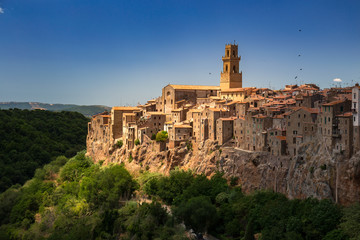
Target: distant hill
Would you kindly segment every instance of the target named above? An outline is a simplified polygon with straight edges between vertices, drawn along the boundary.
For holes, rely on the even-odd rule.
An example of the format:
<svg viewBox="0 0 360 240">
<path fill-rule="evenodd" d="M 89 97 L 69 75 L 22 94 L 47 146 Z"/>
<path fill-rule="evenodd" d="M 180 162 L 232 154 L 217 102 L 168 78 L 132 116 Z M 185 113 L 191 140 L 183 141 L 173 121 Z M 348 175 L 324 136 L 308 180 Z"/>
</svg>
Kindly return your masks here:
<svg viewBox="0 0 360 240">
<path fill-rule="evenodd" d="M 34 102 L 0 102 L 0 109 L 12 109 L 16 108 L 24 110 L 25 109 L 32 110 L 37 109 L 53 111 L 71 111 L 78 112 L 86 116 L 90 116 L 106 111 L 110 111 L 111 107 L 99 105 L 86 105 L 64 104 L 53 104 Z"/>
</svg>

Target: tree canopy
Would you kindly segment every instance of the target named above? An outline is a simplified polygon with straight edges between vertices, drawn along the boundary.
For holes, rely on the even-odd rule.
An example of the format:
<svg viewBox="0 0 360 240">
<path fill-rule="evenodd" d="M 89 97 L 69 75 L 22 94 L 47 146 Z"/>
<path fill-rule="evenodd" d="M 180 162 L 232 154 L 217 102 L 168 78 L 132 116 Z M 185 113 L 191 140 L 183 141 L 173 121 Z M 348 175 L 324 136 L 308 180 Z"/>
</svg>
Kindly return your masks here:
<svg viewBox="0 0 360 240">
<path fill-rule="evenodd" d="M 53 160 L 58 156 L 63 155 L 67 157 L 72 157 L 79 151 L 85 149 L 86 145 L 87 125 L 88 119 L 79 113 L 73 112 L 54 112 L 38 110 L 25 110 L 14 109 L 10 110 L 0 110 L 0 137 L 0 192 L 2 192 L 11 186 L 18 183 L 22 184 L 33 176 L 35 169 L 39 168 Z"/>
</svg>

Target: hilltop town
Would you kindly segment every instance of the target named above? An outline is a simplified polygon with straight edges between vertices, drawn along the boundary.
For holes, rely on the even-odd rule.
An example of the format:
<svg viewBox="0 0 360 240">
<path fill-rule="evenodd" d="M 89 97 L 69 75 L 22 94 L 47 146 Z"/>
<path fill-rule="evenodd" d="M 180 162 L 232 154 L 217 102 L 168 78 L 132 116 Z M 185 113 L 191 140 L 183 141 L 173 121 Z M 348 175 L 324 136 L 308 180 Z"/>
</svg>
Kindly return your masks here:
<svg viewBox="0 0 360 240">
<path fill-rule="evenodd" d="M 329 155 L 336 154 L 347 160 L 360 149 L 359 109 L 360 87 L 334 88 L 322 90 L 315 84 L 291 85 L 285 85 L 285 89 L 275 90 L 266 88 L 242 87 L 242 72 L 238 71 L 241 58 L 238 54 L 238 45 L 228 43 L 225 47 L 225 56 L 222 57 L 223 67 L 220 78 L 220 86 L 179 85 L 169 84 L 162 89 L 162 95 L 156 99 L 150 100 L 145 104 L 134 107 L 113 107 L 110 113 L 106 112 L 93 116 L 88 126 L 88 152 L 92 152 L 92 144 L 97 141 L 105 143 L 109 146 L 109 152 L 116 144 L 130 150 L 139 144 L 156 139 L 156 135 L 162 131 L 166 131 L 169 139 L 156 142 L 156 151 L 162 151 L 172 149 L 185 144 L 195 147 L 209 139 L 216 142 L 220 146 L 225 144 L 234 148 L 252 152 L 267 152 L 275 156 L 296 156 L 301 145 L 313 141 L 316 137 L 322 141 Z"/>
</svg>

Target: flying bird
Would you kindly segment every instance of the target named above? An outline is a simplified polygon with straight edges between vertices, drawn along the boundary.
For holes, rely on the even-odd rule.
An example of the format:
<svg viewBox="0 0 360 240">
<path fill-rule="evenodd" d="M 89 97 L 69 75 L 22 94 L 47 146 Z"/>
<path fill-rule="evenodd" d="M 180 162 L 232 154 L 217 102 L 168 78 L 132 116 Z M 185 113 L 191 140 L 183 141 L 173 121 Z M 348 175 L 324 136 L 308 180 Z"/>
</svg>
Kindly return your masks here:
<svg viewBox="0 0 360 240">
<path fill-rule="evenodd" d="M 302 55 L 300 54 L 297 56 L 300 57 Z"/>
<path fill-rule="evenodd" d="M 302 69 L 303 68 L 299 69 L 302 70 Z"/>
<path fill-rule="evenodd" d="M 299 33 L 300 32 L 303 30 L 299 29 Z"/>
<path fill-rule="evenodd" d="M 295 79 L 297 79 L 297 76 L 295 76 Z"/>
</svg>

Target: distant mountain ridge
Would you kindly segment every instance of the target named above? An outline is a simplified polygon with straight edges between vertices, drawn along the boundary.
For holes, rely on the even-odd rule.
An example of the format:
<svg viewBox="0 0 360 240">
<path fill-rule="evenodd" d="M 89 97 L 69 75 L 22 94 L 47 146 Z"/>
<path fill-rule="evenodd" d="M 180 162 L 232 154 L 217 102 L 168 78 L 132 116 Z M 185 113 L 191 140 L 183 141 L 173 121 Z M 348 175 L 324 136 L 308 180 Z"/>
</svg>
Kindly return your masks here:
<svg viewBox="0 0 360 240">
<path fill-rule="evenodd" d="M 111 107 L 100 105 L 87 105 L 65 104 L 52 104 L 36 102 L 0 102 L 0 109 L 10 109 L 14 108 L 32 110 L 38 109 L 52 111 L 71 111 L 78 112 L 86 116 L 90 116 L 106 111 L 110 111 Z"/>
</svg>

